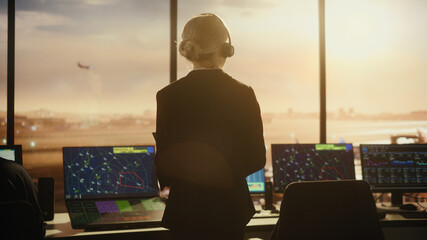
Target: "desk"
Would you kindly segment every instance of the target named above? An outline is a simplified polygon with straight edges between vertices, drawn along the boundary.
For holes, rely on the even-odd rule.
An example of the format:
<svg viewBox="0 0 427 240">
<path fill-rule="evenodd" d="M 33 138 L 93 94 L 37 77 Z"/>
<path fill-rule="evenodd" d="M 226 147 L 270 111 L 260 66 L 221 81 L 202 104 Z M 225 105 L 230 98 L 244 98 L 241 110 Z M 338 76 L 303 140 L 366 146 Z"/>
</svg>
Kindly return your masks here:
<svg viewBox="0 0 427 240">
<path fill-rule="evenodd" d="M 405 218 L 398 213 L 388 213 L 385 219 L 380 220 L 380 224 L 383 230 L 384 235 L 386 240 L 416 240 L 420 239 L 424 240 L 427 239 L 427 219 L 413 219 L 415 218 L 409 219 Z"/>
<path fill-rule="evenodd" d="M 69 217 L 67 213 L 56 213 L 53 221 L 46 222 L 48 225 L 46 235 L 46 239 L 120 239 L 166 239 L 169 233 L 167 229 L 161 227 L 138 229 L 99 231 L 85 231 L 81 229 L 72 229 L 71 226 Z M 386 215 L 386 218 L 381 220 L 380 222 L 387 240 L 396 240 L 403 239 L 407 240 L 416 239 L 427 239 L 427 219 L 407 219 L 396 213 L 391 213 Z M 268 239 L 273 228 L 276 223 L 278 218 L 259 218 L 257 219 L 252 219 L 248 224 L 246 230 L 245 239 L 257 238 L 260 239 Z"/>
<path fill-rule="evenodd" d="M 82 229 L 72 229 L 68 213 L 56 213 L 54 220 L 47 223 L 46 239 L 119 239 L 165 239 L 169 233 L 168 229 L 161 227 L 134 229 L 119 230 L 97 231 L 85 231 Z M 257 219 L 252 219 L 247 226 L 247 238 L 256 237 L 260 235 L 269 235 L 277 221 L 277 218 L 259 218 Z"/>
</svg>

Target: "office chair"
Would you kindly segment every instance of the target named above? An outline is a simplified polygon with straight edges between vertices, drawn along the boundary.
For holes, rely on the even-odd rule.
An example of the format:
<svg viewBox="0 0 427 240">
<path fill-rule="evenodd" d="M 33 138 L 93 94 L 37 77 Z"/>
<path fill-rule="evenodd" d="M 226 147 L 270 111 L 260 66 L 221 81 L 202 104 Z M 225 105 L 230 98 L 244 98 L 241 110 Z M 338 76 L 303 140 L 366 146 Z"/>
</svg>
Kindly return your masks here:
<svg viewBox="0 0 427 240">
<path fill-rule="evenodd" d="M 284 191 L 280 212 L 280 216 L 271 236 L 270 240 L 292 240 L 296 239 L 300 240 L 325 239 L 331 240 L 336 239 L 362 239 L 366 240 L 373 239 L 378 240 L 385 239 L 377 216 L 375 203 L 369 186 L 366 181 L 354 180 L 338 181 L 301 182 L 289 184 Z"/>
<path fill-rule="evenodd" d="M 41 226 L 35 226 L 34 213 L 34 209 L 31 203 L 21 200 L 19 201 L 0 202 L 0 229 L 1 239 L 42 239 L 44 235 L 44 229 L 41 229 Z"/>
</svg>

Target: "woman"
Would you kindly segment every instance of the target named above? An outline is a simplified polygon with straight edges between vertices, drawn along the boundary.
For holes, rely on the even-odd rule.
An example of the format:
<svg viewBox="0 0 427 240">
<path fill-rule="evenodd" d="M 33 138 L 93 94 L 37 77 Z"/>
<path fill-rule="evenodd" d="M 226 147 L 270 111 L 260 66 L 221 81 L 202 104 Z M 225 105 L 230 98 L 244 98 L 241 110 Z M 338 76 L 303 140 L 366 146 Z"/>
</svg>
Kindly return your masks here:
<svg viewBox="0 0 427 240">
<path fill-rule="evenodd" d="M 234 52 L 228 30 L 220 18 L 213 14 L 202 14 L 193 18 L 185 25 L 179 49 L 180 54 L 192 62 L 194 69 L 187 76 L 168 85 L 157 93 L 157 115 L 156 138 L 157 150 L 155 163 L 161 186 L 170 186 L 170 192 L 162 222 L 163 226 L 170 229 L 175 238 L 188 239 L 242 239 L 246 225 L 254 214 L 254 209 L 245 179 L 250 174 L 262 168 L 265 164 L 265 149 L 262 123 L 259 106 L 252 88 L 234 79 L 221 70 L 227 58 L 232 56 Z"/>
</svg>

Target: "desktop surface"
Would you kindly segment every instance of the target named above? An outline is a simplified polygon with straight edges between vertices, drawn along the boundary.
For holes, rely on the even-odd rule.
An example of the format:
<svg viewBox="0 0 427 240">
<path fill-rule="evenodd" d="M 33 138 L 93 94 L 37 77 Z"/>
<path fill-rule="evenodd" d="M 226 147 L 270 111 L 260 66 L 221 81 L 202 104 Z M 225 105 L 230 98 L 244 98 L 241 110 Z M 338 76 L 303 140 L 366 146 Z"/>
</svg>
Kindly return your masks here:
<svg viewBox="0 0 427 240">
<path fill-rule="evenodd" d="M 46 239 L 127 239 L 167 239 L 168 229 L 161 227 L 154 227 L 134 229 L 118 230 L 90 231 L 79 229 L 72 229 L 69 217 L 67 213 L 56 213 L 54 220 L 47 223 Z M 385 218 L 380 220 L 380 224 L 383 229 L 386 239 L 403 239 L 407 240 L 424 239 L 427 234 L 427 219 L 415 218 L 406 218 L 398 213 L 387 213 Z M 246 228 L 245 239 L 255 238 L 262 239 L 268 239 L 279 217 L 274 217 L 272 218 L 255 218 L 251 219 Z M 393 238 L 393 236 L 405 236 L 405 238 L 401 238 L 397 237 Z M 423 206 L 427 206 L 426 202 Z"/>
</svg>

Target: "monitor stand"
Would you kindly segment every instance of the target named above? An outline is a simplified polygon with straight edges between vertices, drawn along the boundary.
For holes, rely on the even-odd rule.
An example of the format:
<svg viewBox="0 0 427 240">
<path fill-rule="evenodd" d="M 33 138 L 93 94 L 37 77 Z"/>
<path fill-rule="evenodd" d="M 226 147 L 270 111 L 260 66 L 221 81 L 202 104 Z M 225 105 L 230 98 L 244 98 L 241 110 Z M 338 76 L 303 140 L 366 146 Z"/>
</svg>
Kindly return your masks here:
<svg viewBox="0 0 427 240">
<path fill-rule="evenodd" d="M 393 210 L 398 210 L 399 208 L 403 203 L 403 192 L 399 191 L 391 191 L 391 202 L 382 202 L 381 205 L 382 206 L 381 209 L 386 210 L 395 211 Z"/>
<path fill-rule="evenodd" d="M 392 191 L 391 194 L 391 206 L 394 207 L 398 207 L 402 205 L 403 203 L 403 193 L 399 191 Z"/>
<path fill-rule="evenodd" d="M 264 210 L 275 210 L 275 208 L 273 204 L 273 191 L 272 182 L 268 181 L 266 181 L 265 184 L 265 205 L 263 207 Z"/>
</svg>

